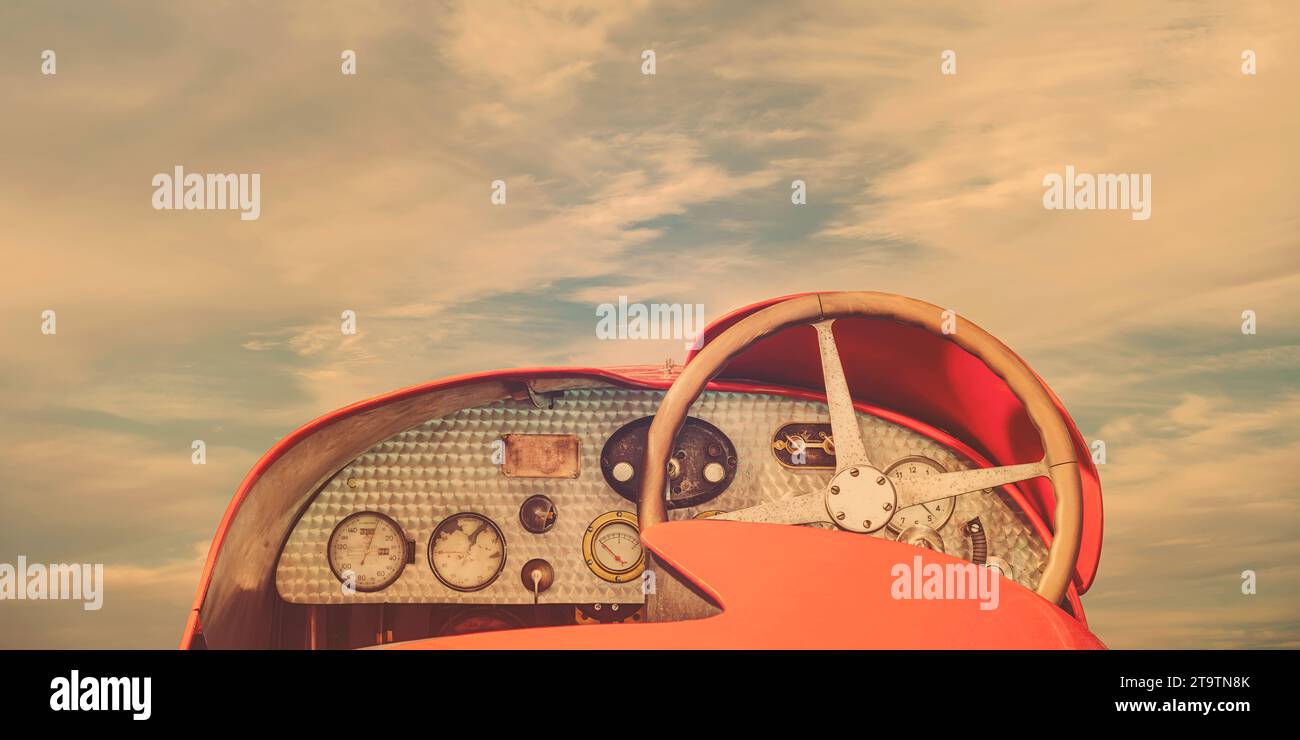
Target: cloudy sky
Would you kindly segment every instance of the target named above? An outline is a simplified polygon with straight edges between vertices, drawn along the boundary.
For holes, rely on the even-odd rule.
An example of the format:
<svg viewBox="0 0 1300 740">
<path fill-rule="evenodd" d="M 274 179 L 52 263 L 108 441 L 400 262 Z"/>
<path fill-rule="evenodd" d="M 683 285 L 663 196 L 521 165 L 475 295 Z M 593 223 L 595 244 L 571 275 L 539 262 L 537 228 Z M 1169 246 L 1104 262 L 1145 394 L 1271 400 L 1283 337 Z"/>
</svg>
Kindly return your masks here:
<svg viewBox="0 0 1300 740">
<path fill-rule="evenodd" d="M 377 393 L 459 372 L 528 365 L 660 363 L 681 345 L 596 340 L 595 304 L 618 300 L 703 303 L 710 319 L 752 301 L 804 290 L 883 290 L 955 308 L 1009 343 L 1056 389 L 1087 437 L 1105 439 L 1106 536 L 1098 582 L 1084 601 L 1094 630 L 1113 648 L 1300 646 L 1300 327 L 1300 57 L 1300 15 L 1291 2 L 703 3 L 616 3 L 5 3 L 0 10 L 0 248 L 0 329 L 5 355 L 0 365 L 0 561 L 105 562 L 110 588 L 98 614 L 69 603 L 0 603 L 0 647 L 174 647 L 212 534 L 243 473 L 280 437 L 323 412 Z M 189 171 L 261 173 L 261 218 L 242 222 L 234 212 L 154 211 L 151 178 L 180 164 Z M 1124 211 L 1045 211 L 1042 177 L 1070 165 L 1083 172 L 1150 173 L 1152 218 L 1136 222 Z M 358 335 L 339 334 L 342 310 L 358 312 Z M 357 51 L 358 75 L 340 74 L 341 50 Z M 1241 595 L 1242 570 L 1258 572 L 1258 595 Z M 208 464 L 191 465 L 191 440 L 207 441 Z M 489 203 L 491 181 L 507 182 L 507 206 Z M 808 204 L 790 204 L 791 180 L 807 182 Z M 41 311 L 57 311 L 57 335 L 41 334 Z M 44 49 L 57 52 L 57 75 L 40 74 Z M 957 75 L 940 74 L 942 51 L 956 52 Z M 1257 312 L 1258 334 L 1242 335 L 1242 311 Z M 644 49 L 656 51 L 657 75 L 640 73 Z M 1244 49 L 1256 52 L 1258 75 L 1242 74 Z"/>
</svg>

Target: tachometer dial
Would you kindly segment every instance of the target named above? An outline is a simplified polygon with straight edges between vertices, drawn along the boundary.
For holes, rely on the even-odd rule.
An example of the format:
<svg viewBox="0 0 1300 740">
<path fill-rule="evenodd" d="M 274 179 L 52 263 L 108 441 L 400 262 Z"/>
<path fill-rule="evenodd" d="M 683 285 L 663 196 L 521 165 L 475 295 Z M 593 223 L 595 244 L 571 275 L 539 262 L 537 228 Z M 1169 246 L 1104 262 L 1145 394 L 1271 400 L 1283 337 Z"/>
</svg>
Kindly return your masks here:
<svg viewBox="0 0 1300 740">
<path fill-rule="evenodd" d="M 407 560 L 407 541 L 399 525 L 392 519 L 380 513 L 367 511 L 352 514 L 341 520 L 328 538 L 328 561 L 332 572 L 343 584 L 353 586 L 357 592 L 374 592 L 387 588 L 401 575 Z"/>
<path fill-rule="evenodd" d="M 898 509 L 887 526 L 895 532 L 901 532 L 915 525 L 922 525 L 938 531 L 950 520 L 955 504 L 954 497 Z M 927 457 L 921 456 L 909 456 L 892 463 L 885 471 L 886 475 L 897 481 L 948 473 L 947 469 L 941 464 Z"/>
<path fill-rule="evenodd" d="M 626 511 L 612 511 L 598 517 L 587 528 L 583 541 L 583 550 L 586 563 L 595 574 L 604 580 L 615 583 L 627 582 L 639 578 L 644 568 L 644 555 L 640 541 L 636 515 Z"/>
<path fill-rule="evenodd" d="M 485 588 L 495 580 L 504 567 L 506 554 L 504 538 L 498 526 L 487 517 L 474 513 L 460 513 L 449 517 L 439 524 L 429 541 L 428 558 L 435 575 L 445 586 L 460 591 L 475 591 Z"/>
</svg>

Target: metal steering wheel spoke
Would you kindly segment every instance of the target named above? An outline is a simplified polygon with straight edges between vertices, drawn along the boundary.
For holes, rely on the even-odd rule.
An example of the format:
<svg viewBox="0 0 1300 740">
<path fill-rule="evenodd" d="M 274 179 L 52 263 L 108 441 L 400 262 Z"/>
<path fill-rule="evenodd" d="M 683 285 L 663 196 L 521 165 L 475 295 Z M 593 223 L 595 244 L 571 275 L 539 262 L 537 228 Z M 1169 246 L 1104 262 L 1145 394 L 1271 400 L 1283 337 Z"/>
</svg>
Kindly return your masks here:
<svg viewBox="0 0 1300 740">
<path fill-rule="evenodd" d="M 823 494 L 818 492 L 765 503 L 726 513 L 715 515 L 709 519 L 796 525 L 830 521 Z"/>
<path fill-rule="evenodd" d="M 1056 501 L 1052 515 L 1054 535 L 1036 592 L 1054 604 L 1061 602 L 1070 587 L 1079 559 L 1084 510 L 1083 481 L 1069 419 L 1042 380 L 1000 341 L 971 322 L 962 320 L 959 336 L 951 336 L 941 307 L 906 297 L 876 292 L 822 292 L 788 298 L 743 316 L 717 334 L 693 357 L 665 394 L 647 435 L 644 472 L 640 485 L 638 513 L 643 531 L 668 519 L 663 493 L 674 438 L 686 418 L 690 406 L 730 361 L 764 338 L 791 327 L 813 324 L 817 334 L 836 459 L 836 471 L 824 492 L 773 502 L 713 517 L 733 521 L 760 521 L 795 524 L 829 521 L 840 529 L 868 534 L 880 531 L 898 509 L 1042 476 L 1049 476 Z M 834 317 L 889 320 L 913 326 L 959 346 L 1005 382 L 1037 430 L 1045 454 L 1042 462 L 943 474 L 915 480 L 892 480 L 869 459 L 832 330 Z"/>
<path fill-rule="evenodd" d="M 866 449 L 832 329 L 834 319 L 813 324 L 817 332 L 825 388 L 834 444 L 837 474 L 850 467 L 871 465 Z"/>
<path fill-rule="evenodd" d="M 894 481 L 898 507 L 903 508 L 1039 477 L 1050 475 L 1046 461 L 1008 466 L 965 470 L 918 478 Z"/>
</svg>

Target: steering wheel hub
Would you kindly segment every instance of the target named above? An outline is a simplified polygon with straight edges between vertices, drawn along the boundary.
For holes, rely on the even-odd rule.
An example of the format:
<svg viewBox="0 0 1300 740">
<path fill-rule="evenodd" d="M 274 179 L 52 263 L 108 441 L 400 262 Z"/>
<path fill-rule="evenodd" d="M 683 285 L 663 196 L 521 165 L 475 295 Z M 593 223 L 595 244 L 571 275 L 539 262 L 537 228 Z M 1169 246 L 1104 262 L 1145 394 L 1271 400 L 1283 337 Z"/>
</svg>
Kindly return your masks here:
<svg viewBox="0 0 1300 740">
<path fill-rule="evenodd" d="M 871 466 L 861 465 L 846 468 L 835 475 L 827 486 L 824 495 L 827 511 L 832 522 L 839 528 L 858 533 L 871 533 L 883 528 L 891 519 L 897 506 L 896 492 L 890 479 L 881 471 Z"/>
</svg>

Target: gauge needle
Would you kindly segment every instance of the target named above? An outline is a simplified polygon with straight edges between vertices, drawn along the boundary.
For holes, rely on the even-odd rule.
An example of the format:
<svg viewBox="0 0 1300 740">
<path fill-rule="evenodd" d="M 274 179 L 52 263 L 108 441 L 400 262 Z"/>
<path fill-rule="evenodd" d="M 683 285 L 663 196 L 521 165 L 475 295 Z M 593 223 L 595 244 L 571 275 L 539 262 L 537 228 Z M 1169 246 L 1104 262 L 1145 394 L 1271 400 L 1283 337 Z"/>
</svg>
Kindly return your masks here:
<svg viewBox="0 0 1300 740">
<path fill-rule="evenodd" d="M 625 564 L 625 561 L 604 543 L 602 541 L 601 546 L 609 552 L 619 564 Z"/>
<path fill-rule="evenodd" d="M 471 532 L 468 536 L 471 547 L 476 546 L 478 537 L 487 529 L 487 523 L 480 523 L 478 527 Z"/>
<path fill-rule="evenodd" d="M 359 565 L 364 565 L 366 559 L 370 551 L 374 538 L 377 533 L 378 527 L 376 527 L 367 541 L 366 547 L 363 556 Z"/>
</svg>

